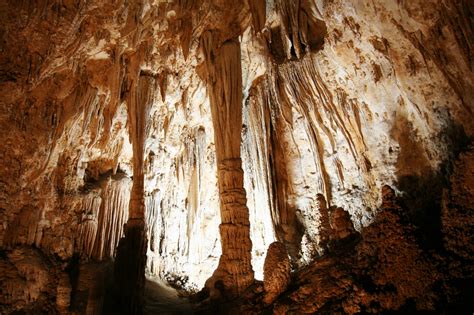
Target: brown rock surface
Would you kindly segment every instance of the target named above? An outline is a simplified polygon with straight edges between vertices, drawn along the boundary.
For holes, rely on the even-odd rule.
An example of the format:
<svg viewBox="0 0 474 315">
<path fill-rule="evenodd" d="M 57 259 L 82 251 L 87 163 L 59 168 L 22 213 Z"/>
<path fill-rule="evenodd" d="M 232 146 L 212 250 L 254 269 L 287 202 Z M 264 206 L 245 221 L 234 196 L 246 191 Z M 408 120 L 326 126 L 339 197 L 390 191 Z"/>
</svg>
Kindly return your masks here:
<svg viewBox="0 0 474 315">
<path fill-rule="evenodd" d="M 344 239 L 352 235 L 356 232 L 355 230 L 349 213 L 340 207 L 336 207 L 331 211 L 330 216 L 331 234 L 329 238 L 331 241 L 335 241 Z"/>
<path fill-rule="evenodd" d="M 285 245 L 280 242 L 275 242 L 270 244 L 264 264 L 264 275 L 263 286 L 265 294 L 263 301 L 266 304 L 270 304 L 282 293 L 286 290 L 290 280 L 291 267 L 288 254 Z"/>
<path fill-rule="evenodd" d="M 433 310 L 433 287 L 435 282 L 439 277 L 436 270 L 416 244 L 413 236 L 401 224 L 397 212 L 401 208 L 385 195 L 380 210 L 371 225 L 364 229 L 359 242 L 349 242 L 332 250 L 326 255 L 318 259 L 311 265 L 297 272 L 296 279 L 296 285 L 285 296 L 275 303 L 274 309 L 277 314 L 304 313 L 333 313 L 342 312 L 347 314 L 364 313 L 377 313 L 390 310 L 398 310 L 411 299 L 415 302 L 417 310 Z M 342 234 L 336 230 L 333 239 L 347 237 L 344 229 Z M 343 209 L 335 211 L 341 214 L 340 218 L 345 216 Z"/>
</svg>

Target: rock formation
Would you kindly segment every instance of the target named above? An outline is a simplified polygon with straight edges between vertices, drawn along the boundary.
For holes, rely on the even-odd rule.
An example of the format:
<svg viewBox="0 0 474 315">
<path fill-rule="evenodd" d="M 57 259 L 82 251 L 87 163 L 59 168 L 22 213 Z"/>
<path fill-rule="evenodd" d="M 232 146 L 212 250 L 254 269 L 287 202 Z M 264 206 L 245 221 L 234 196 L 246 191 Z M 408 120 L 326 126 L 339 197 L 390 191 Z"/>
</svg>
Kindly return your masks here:
<svg viewBox="0 0 474 315">
<path fill-rule="evenodd" d="M 127 95 L 129 132 L 133 150 L 133 182 L 130 201 L 129 214 L 129 219 L 124 228 L 125 232 L 118 247 L 115 268 L 115 276 L 122 305 L 128 314 L 142 314 L 144 294 L 147 239 L 145 216 L 144 162 L 145 146 L 145 141 L 149 110 L 153 100 L 153 90 L 155 79 L 140 71 L 140 55 L 145 48 L 141 48 L 138 52 L 130 57 L 127 67 L 129 71 L 125 82 L 131 85 L 126 89 Z"/>
<path fill-rule="evenodd" d="M 356 0 L 146 0 L 32 1 L 4 1 L 0 3 L 0 278 L 0 313 L 93 313 L 126 311 L 141 313 L 145 274 L 166 279 L 186 292 L 200 292 L 203 307 L 233 308 L 241 312 L 310 313 L 366 313 L 427 311 L 470 314 L 469 293 L 473 291 L 472 202 L 472 155 L 474 91 L 474 6 L 467 0 L 360 1 Z M 287 251 L 292 271 L 290 286 L 276 285 L 271 298 L 265 299 L 265 258 L 274 241 Z"/>
<path fill-rule="evenodd" d="M 219 227 L 221 236 L 222 252 L 217 270 L 215 271 L 210 284 L 211 288 L 216 281 L 223 281 L 225 289 L 235 294 L 241 293 L 245 289 L 253 282 L 253 272 L 251 264 L 251 249 L 249 213 L 246 203 L 246 193 L 244 188 L 242 164 L 240 156 L 242 109 L 242 96 L 240 43 L 235 39 L 224 42 L 221 47 L 215 49 L 212 34 L 206 33 L 203 38 L 203 45 L 206 56 L 206 68 L 209 73 L 209 86 L 210 102 L 213 120 L 216 152 L 216 161 L 218 172 L 219 193 L 221 208 L 221 223 Z"/>
<path fill-rule="evenodd" d="M 333 241 L 342 240 L 354 234 L 355 230 L 351 219 L 349 213 L 340 207 L 336 207 L 331 211 L 330 220 L 331 229 L 330 240 Z"/>
<path fill-rule="evenodd" d="M 265 260 L 264 267 L 264 275 L 263 286 L 265 294 L 263 301 L 266 304 L 270 304 L 282 293 L 286 290 L 290 282 L 291 267 L 288 254 L 284 244 L 280 242 L 274 242 L 269 246 Z"/>
<path fill-rule="evenodd" d="M 328 244 L 332 234 L 332 229 L 334 229 L 334 225 L 330 223 L 333 221 L 333 217 L 329 218 L 329 210 L 327 206 L 326 200 L 322 194 L 317 194 L 316 199 L 317 205 L 316 203 L 316 208 L 319 213 L 320 219 L 320 223 L 318 227 L 319 240 L 318 245 L 320 254 L 324 254 L 327 250 Z"/>
<path fill-rule="evenodd" d="M 438 276 L 433 272 L 434 266 L 428 262 L 426 258 L 415 242 L 412 234 L 401 225 L 397 212 L 400 211 L 400 207 L 385 195 L 380 209 L 373 223 L 362 232 L 361 239 L 359 243 L 347 243 L 343 246 L 331 247 L 329 254 L 317 259 L 315 263 L 297 272 L 296 279 L 297 286 L 285 294 L 288 296 L 275 304 L 274 309 L 277 314 L 298 313 L 334 313 L 341 312 L 346 314 L 367 313 L 379 313 L 383 311 L 400 309 L 409 299 L 413 299 L 417 310 L 431 310 L 433 301 L 431 294 L 432 287 Z M 347 227 L 343 208 L 336 208 L 333 213 L 341 224 L 335 224 L 331 238 L 340 240 L 347 236 Z"/>
</svg>

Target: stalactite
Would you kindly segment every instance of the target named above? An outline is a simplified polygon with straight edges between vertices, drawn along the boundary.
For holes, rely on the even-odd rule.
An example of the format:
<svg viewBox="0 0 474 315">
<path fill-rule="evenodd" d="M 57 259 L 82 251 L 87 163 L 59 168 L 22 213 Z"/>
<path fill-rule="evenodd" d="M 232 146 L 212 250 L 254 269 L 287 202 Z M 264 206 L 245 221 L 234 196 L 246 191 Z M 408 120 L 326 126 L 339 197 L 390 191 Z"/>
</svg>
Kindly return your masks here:
<svg viewBox="0 0 474 315">
<path fill-rule="evenodd" d="M 84 198 L 83 205 L 83 212 L 80 225 L 79 226 L 78 238 L 76 241 L 76 250 L 80 252 L 85 256 L 89 258 L 92 256 L 98 228 L 98 219 L 102 202 L 102 200 L 99 196 L 92 193 L 88 195 Z"/>
<path fill-rule="evenodd" d="M 24 244 L 29 245 L 34 244 L 37 237 L 37 226 L 39 221 L 41 217 L 41 213 L 39 209 L 23 208 L 16 217 L 16 218 L 8 228 L 5 238 L 4 242 L 7 247 L 12 248 L 16 245 Z"/>
<path fill-rule="evenodd" d="M 180 142 L 176 141 L 172 146 L 164 147 L 160 145 L 153 149 L 153 155 L 149 154 L 147 160 L 154 165 L 155 172 L 147 172 L 147 180 L 158 182 L 154 191 L 147 193 L 146 202 L 147 223 L 150 242 L 147 260 L 147 272 L 171 281 L 179 280 L 182 286 L 190 290 L 200 289 L 215 269 L 220 255 L 220 246 L 216 245 L 219 241 L 219 233 L 218 226 L 220 222 L 216 172 L 214 161 L 214 146 L 207 133 L 212 133 L 212 126 L 203 127 L 200 123 L 192 128 L 182 128 L 188 123 L 176 119 L 168 126 L 174 134 L 179 133 Z M 184 108 L 180 107 L 179 112 L 173 115 L 180 115 Z M 200 119 L 198 111 L 193 114 Z M 157 131 L 163 132 L 160 126 Z M 211 123 L 210 119 L 205 121 Z"/>
<path fill-rule="evenodd" d="M 244 189 L 242 165 L 240 154 L 242 115 L 242 77 L 240 47 L 240 43 L 235 39 L 223 43 L 221 47 L 215 47 L 212 33 L 208 32 L 203 35 L 202 44 L 205 56 L 206 69 L 208 73 L 208 85 L 214 129 L 220 201 L 221 205 L 221 221 L 220 230 L 222 249 L 222 253 L 217 270 L 206 285 L 212 288 L 217 281 L 223 281 L 224 288 L 232 294 L 240 293 L 253 282 L 253 272 L 251 264 L 251 247 L 249 220 L 249 212 L 246 203 L 246 194 Z"/>
<path fill-rule="evenodd" d="M 295 1 L 275 0 L 275 11 L 278 17 L 278 24 L 273 26 L 267 36 L 267 42 L 270 52 L 278 63 L 282 63 L 286 60 L 294 60 L 301 59 L 306 53 L 313 52 L 321 48 L 324 43 L 324 37 L 327 31 L 323 21 L 319 20 L 321 14 L 317 14 L 317 10 L 313 9 L 314 4 L 310 1 L 300 0 Z"/>
<path fill-rule="evenodd" d="M 99 261 L 114 257 L 119 240 L 123 234 L 123 225 L 128 220 L 130 194 L 131 188 L 131 180 L 123 174 L 110 175 L 102 176 L 96 188 L 83 197 L 81 209 L 81 219 L 76 231 L 75 250 L 82 255 L 83 258 L 91 258 Z"/>
<path fill-rule="evenodd" d="M 302 54 L 302 49 L 299 34 L 299 22 L 300 4 L 300 0 L 293 1 L 277 0 L 276 3 L 276 9 L 279 14 L 282 24 L 281 26 L 282 28 L 281 32 L 282 40 L 286 54 L 288 59 L 292 59 L 294 54 L 298 58 L 300 58 Z"/>
<path fill-rule="evenodd" d="M 266 1 L 264 0 L 250 0 L 249 3 L 250 9 L 252 16 L 252 23 L 253 27 L 256 32 L 260 32 L 263 28 L 265 26 L 266 18 Z"/>
<path fill-rule="evenodd" d="M 146 267 L 149 274 L 159 276 L 163 276 L 161 271 L 166 268 L 163 263 L 165 251 L 163 248 L 163 240 L 166 234 L 165 223 L 162 219 L 165 215 L 161 206 L 162 200 L 162 195 L 161 191 L 157 190 L 146 196 L 146 200 L 145 204 L 146 208 L 146 219 L 148 246 Z"/>
<path fill-rule="evenodd" d="M 222 261 L 207 285 L 225 298 L 244 291 L 241 301 L 262 288 L 258 281 L 245 292 L 253 271 L 260 268 L 269 243 L 278 240 L 286 247 L 296 268 L 296 283 L 275 306 L 262 306 L 275 313 L 376 313 L 432 309 L 469 294 L 464 284 L 472 279 L 470 203 L 473 153 L 462 152 L 474 134 L 472 112 L 474 98 L 472 0 L 365 1 L 279 0 L 218 0 L 90 1 L 39 0 L 35 1 L 3 1 L 0 7 L 2 41 L 0 52 L 0 127 L 0 313 L 100 313 L 106 275 L 105 265 L 112 262 L 120 239 L 116 276 L 125 310 L 137 314 L 140 308 L 146 247 L 150 252 L 149 270 L 164 279 L 180 279 L 181 286 L 198 290 Z M 412 216 L 419 224 L 414 238 L 426 238 L 434 264 L 428 264 L 404 223 Z M 381 185 L 396 185 L 395 191 L 384 186 L 383 209 L 377 212 Z M 406 209 L 396 205 L 396 194 L 405 198 Z M 245 98 L 244 121 L 241 117 L 242 91 Z M 219 222 L 223 252 L 220 257 Z M 183 284 L 186 275 L 194 285 Z"/>
<path fill-rule="evenodd" d="M 252 265 L 254 269 L 256 278 L 261 280 L 263 268 L 264 255 L 269 245 L 276 240 L 275 227 L 278 226 L 279 218 L 274 179 L 275 179 L 272 146 L 272 136 L 270 111 L 269 104 L 265 102 L 261 104 L 260 100 L 264 97 L 261 84 L 256 84 L 249 92 L 250 96 L 243 109 L 243 120 L 245 128 L 243 131 L 242 146 L 242 157 L 244 173 L 245 185 L 247 192 L 247 203 L 250 212 L 252 248 Z"/>
<path fill-rule="evenodd" d="M 179 1 L 180 15 L 180 19 L 181 17 L 180 24 L 181 28 L 180 37 L 180 41 L 181 47 L 185 61 L 188 58 L 190 46 L 192 38 L 193 26 L 192 22 L 193 18 L 192 14 L 194 8 L 198 5 L 198 1 L 181 0 Z"/>
<path fill-rule="evenodd" d="M 118 175 L 114 178 L 106 179 L 102 187 L 102 192 L 100 210 L 96 213 L 90 211 L 97 211 L 88 207 L 84 219 L 85 219 L 81 225 L 80 236 L 80 240 L 79 244 L 91 244 L 91 239 L 95 223 L 94 221 L 97 220 L 97 230 L 93 249 L 87 247 L 85 254 L 98 260 L 102 260 L 106 258 L 114 257 L 119 241 L 123 234 L 123 224 L 127 221 L 129 214 L 129 206 L 131 183 L 130 179 L 122 175 Z M 97 206 L 98 201 L 96 199 L 92 206 Z M 86 238 L 83 233 L 88 233 Z"/>
</svg>

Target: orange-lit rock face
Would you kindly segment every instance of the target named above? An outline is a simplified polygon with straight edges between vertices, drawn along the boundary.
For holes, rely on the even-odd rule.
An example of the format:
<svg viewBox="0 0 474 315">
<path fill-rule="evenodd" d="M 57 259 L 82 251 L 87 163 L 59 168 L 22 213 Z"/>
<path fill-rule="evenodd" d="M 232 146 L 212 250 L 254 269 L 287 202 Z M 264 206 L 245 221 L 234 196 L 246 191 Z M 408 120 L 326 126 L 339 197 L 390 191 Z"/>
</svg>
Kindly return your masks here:
<svg viewBox="0 0 474 315">
<path fill-rule="evenodd" d="M 290 282 L 290 277 L 291 267 L 287 251 L 285 245 L 280 242 L 274 242 L 269 246 L 265 260 L 264 267 L 264 290 L 265 294 L 264 299 L 264 304 L 270 304 L 282 293 L 286 290 L 288 285 Z"/>
<path fill-rule="evenodd" d="M 285 245 L 294 268 L 306 266 L 330 248 L 331 239 L 344 238 L 352 230 L 344 211 L 331 212 L 333 205 L 347 210 L 356 230 L 360 231 L 371 224 L 381 204 L 380 191 L 386 183 L 404 198 L 407 208 L 403 217 L 418 226 L 421 241 L 430 249 L 444 245 L 448 251 L 469 259 L 467 232 L 472 224 L 459 227 L 459 222 L 470 222 L 469 188 L 469 154 L 462 155 L 450 180 L 455 158 L 472 138 L 474 130 L 472 115 L 474 94 L 472 5 L 467 1 L 355 1 L 286 0 L 212 1 L 4 1 L 0 6 L 0 140 L 0 280 L 14 273 L 0 293 L 3 311 L 44 306 L 46 298 L 56 297 L 57 309 L 92 310 L 102 304 L 94 300 L 85 306 L 75 300 L 83 291 L 101 289 L 89 280 L 102 271 L 92 267 L 116 255 L 116 248 L 128 217 L 145 217 L 148 232 L 147 271 L 172 281 L 178 279 L 187 289 L 200 289 L 213 273 L 223 252 L 219 225 L 228 219 L 221 217 L 217 147 L 232 150 L 232 157 L 242 161 L 243 178 L 235 176 L 241 197 L 243 180 L 247 205 L 240 204 L 242 218 L 250 223 L 251 259 L 255 278 L 262 280 L 267 249 L 276 239 Z M 217 52 L 231 39 L 240 44 L 241 84 L 218 83 L 241 88 L 242 102 L 242 120 L 234 118 L 232 111 L 221 118 L 228 127 L 216 132 L 241 130 L 241 146 L 215 134 L 211 104 L 218 108 L 226 102 L 210 102 L 214 92 L 207 81 L 209 69 L 202 38 L 211 32 L 208 40 Z M 237 259 L 248 260 L 249 238 L 243 234 L 242 250 Z M 231 81 L 240 77 L 225 73 L 220 76 Z M 86 270 L 82 276 L 74 276 L 74 270 Z M 335 228 L 341 235 L 331 234 Z"/>
</svg>

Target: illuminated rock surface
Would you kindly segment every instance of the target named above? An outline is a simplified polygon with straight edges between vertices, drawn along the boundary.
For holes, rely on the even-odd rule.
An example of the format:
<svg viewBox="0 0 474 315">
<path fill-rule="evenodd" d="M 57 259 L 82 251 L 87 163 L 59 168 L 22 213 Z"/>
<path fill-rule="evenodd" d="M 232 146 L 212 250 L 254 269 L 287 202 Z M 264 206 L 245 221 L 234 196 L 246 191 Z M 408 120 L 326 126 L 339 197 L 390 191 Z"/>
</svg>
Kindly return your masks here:
<svg viewBox="0 0 474 315">
<path fill-rule="evenodd" d="M 0 253 L 0 312 L 96 314 L 113 309 L 117 296 L 130 281 L 141 290 L 145 287 L 143 268 L 149 276 L 160 277 L 181 290 L 196 292 L 208 285 L 195 298 L 197 310 L 273 311 L 278 314 L 309 312 L 369 312 L 426 310 L 473 313 L 466 293 L 474 290 L 473 208 L 474 8 L 469 0 L 368 1 L 278 0 L 72 1 L 40 0 L 36 1 L 3 1 L 0 6 Z M 266 251 L 276 240 L 287 249 L 292 270 L 290 282 L 285 292 L 286 278 L 275 285 L 274 304 L 265 305 L 263 280 Z M 138 293 L 135 304 L 137 311 L 149 299 Z"/>
</svg>

